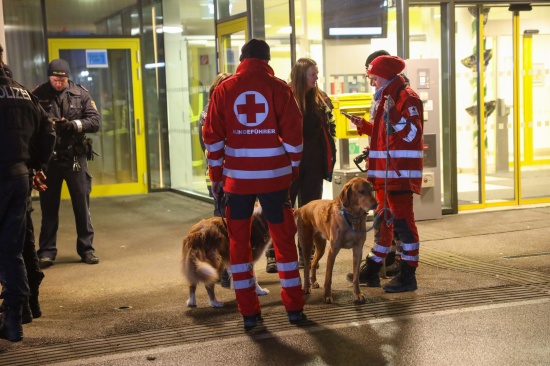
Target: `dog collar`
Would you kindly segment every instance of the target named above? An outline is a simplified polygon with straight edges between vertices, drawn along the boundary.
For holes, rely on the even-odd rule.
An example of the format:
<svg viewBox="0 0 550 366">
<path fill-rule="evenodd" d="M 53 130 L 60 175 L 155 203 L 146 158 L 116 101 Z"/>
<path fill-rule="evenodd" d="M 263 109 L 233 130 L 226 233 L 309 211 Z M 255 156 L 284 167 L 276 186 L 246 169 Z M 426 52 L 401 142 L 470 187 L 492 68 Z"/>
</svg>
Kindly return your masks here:
<svg viewBox="0 0 550 366">
<path fill-rule="evenodd" d="M 363 213 L 362 215 L 356 216 L 353 215 L 349 212 L 343 207 L 342 206 L 341 213 L 347 226 L 352 232 L 357 233 L 365 233 L 373 229 L 374 226 L 368 229 L 364 230 L 355 230 L 353 226 L 362 222 L 361 217 L 362 216 L 366 216 L 366 212 L 362 211 Z"/>
</svg>

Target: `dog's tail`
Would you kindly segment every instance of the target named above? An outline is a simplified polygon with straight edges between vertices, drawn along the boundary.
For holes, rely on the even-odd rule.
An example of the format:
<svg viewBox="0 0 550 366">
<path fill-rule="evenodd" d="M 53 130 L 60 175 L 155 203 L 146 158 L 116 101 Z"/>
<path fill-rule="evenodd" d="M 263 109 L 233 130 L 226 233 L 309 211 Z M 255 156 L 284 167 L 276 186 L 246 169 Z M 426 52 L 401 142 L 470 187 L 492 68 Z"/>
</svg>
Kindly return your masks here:
<svg viewBox="0 0 550 366">
<path fill-rule="evenodd" d="M 187 278 L 190 283 L 195 283 L 202 282 L 206 284 L 211 284 L 216 282 L 219 277 L 217 269 L 212 266 L 206 259 L 206 253 L 204 252 L 204 241 L 206 240 L 205 235 L 201 232 L 195 232 L 190 234 L 183 240 L 182 257 L 182 274 Z M 199 243 L 203 243 L 202 245 L 196 245 Z"/>
</svg>

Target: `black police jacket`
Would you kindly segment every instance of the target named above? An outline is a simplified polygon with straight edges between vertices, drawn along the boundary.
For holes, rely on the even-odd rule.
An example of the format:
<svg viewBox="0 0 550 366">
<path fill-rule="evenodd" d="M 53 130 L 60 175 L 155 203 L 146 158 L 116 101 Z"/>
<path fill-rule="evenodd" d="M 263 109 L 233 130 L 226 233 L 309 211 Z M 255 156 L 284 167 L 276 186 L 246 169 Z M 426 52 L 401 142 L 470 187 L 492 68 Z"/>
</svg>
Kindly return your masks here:
<svg viewBox="0 0 550 366">
<path fill-rule="evenodd" d="M 56 122 L 57 139 L 55 150 L 57 155 L 60 156 L 76 143 L 81 143 L 85 138 L 85 133 L 94 133 L 100 130 L 101 117 L 89 92 L 83 87 L 69 80 L 67 88 L 60 92 L 56 90 L 50 85 L 49 81 L 36 87 L 31 93 L 38 97 L 41 105 L 49 116 L 59 121 L 63 118 L 67 121 L 66 123 L 79 122 L 73 124 L 78 127 L 74 130 L 65 130 L 62 126 L 63 122 Z"/>
<path fill-rule="evenodd" d="M 10 179 L 28 174 L 28 168 L 39 170 L 45 168 L 52 154 L 56 137 L 53 124 L 39 104 L 38 99 L 29 91 L 12 79 L 6 76 L 4 70 L 0 66 L 0 179 Z"/>
</svg>

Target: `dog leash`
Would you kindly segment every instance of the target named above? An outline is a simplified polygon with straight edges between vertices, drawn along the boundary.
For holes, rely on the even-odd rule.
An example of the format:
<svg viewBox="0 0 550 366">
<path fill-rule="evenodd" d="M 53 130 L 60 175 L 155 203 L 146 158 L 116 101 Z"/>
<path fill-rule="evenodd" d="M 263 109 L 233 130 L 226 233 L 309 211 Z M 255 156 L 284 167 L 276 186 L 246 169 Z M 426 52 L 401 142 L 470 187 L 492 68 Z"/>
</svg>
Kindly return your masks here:
<svg viewBox="0 0 550 366">
<path fill-rule="evenodd" d="M 342 206 L 341 213 L 344 218 L 344 221 L 349 230 L 355 233 L 362 234 L 362 233 L 366 233 L 370 231 L 374 228 L 374 223 L 373 221 L 373 225 L 369 228 L 365 230 L 356 230 L 350 225 L 348 221 L 350 215 Z"/>
<path fill-rule="evenodd" d="M 219 194 L 218 194 L 216 199 L 217 207 L 219 211 L 223 224 L 226 230 L 228 230 L 228 229 L 225 217 L 226 196 L 224 191 L 223 188 Z"/>
<path fill-rule="evenodd" d="M 394 215 L 392 211 L 387 207 L 388 183 L 388 174 L 390 159 L 389 161 L 390 155 L 389 151 L 390 145 L 389 139 L 390 133 L 390 128 L 389 111 L 386 110 L 384 116 L 386 127 L 386 164 L 385 175 L 384 198 L 384 206 L 376 215 L 374 219 L 373 228 L 375 224 L 377 224 L 380 219 L 381 214 L 383 213 L 385 222 L 388 227 L 392 224 L 394 219 Z M 391 96 L 387 95 L 388 106 L 390 103 L 394 104 Z"/>
</svg>

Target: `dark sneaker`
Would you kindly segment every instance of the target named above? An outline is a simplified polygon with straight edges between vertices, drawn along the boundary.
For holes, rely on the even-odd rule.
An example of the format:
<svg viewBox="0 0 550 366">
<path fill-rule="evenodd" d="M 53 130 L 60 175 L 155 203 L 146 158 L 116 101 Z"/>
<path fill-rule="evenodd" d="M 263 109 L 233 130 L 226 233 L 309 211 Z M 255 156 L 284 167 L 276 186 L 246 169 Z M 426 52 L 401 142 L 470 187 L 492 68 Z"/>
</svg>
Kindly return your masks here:
<svg viewBox="0 0 550 366">
<path fill-rule="evenodd" d="M 278 273 L 276 259 L 275 257 L 266 257 L 267 262 L 266 267 L 266 272 L 269 273 Z"/>
<path fill-rule="evenodd" d="M 382 265 L 369 258 L 360 266 L 359 275 L 359 284 L 368 287 L 380 287 L 380 279 L 379 272 Z M 353 282 L 353 273 L 348 273 L 346 278 L 349 282 Z"/>
<path fill-rule="evenodd" d="M 260 312 L 259 314 L 252 316 L 243 316 L 244 329 L 247 331 L 252 329 L 257 326 L 258 322 L 263 322 L 263 318 Z"/>
<path fill-rule="evenodd" d="M 44 269 L 52 266 L 55 262 L 56 261 L 52 258 L 48 257 L 40 257 L 39 260 L 39 265 L 40 269 Z"/>
<path fill-rule="evenodd" d="M 83 262 L 87 264 L 98 264 L 99 262 L 99 258 L 95 256 L 93 252 L 88 252 L 82 257 L 81 262 Z"/>
<path fill-rule="evenodd" d="M 231 282 L 231 277 L 228 273 L 227 270 L 224 270 L 221 277 L 220 283 L 222 287 L 226 288 L 230 288 Z"/>
<path fill-rule="evenodd" d="M 303 321 L 308 319 L 307 318 L 303 311 L 304 310 L 298 310 L 300 311 L 287 311 L 287 315 L 290 323 L 293 324 L 298 324 Z"/>
</svg>

